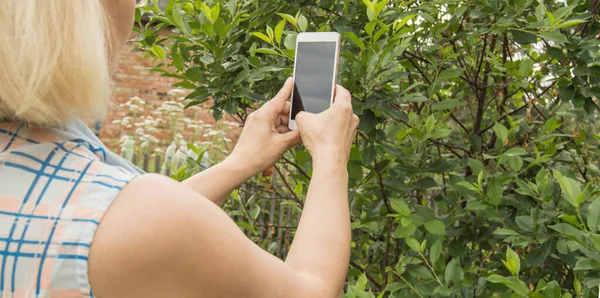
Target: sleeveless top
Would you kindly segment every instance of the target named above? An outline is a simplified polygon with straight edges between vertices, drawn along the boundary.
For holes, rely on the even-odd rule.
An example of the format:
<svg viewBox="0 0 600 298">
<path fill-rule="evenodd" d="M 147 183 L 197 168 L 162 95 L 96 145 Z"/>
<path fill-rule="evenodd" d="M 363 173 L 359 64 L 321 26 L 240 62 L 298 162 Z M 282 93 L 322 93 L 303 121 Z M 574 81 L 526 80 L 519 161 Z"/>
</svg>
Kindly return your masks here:
<svg viewBox="0 0 600 298">
<path fill-rule="evenodd" d="M 123 187 L 140 173 L 136 168 L 117 158 L 95 139 L 90 138 L 91 131 L 82 130 L 83 124 L 79 121 L 76 129 L 31 127 L 16 123 L 0 123 L 0 297 L 93 297 L 88 278 L 88 253 L 96 230 L 103 216 Z"/>
</svg>

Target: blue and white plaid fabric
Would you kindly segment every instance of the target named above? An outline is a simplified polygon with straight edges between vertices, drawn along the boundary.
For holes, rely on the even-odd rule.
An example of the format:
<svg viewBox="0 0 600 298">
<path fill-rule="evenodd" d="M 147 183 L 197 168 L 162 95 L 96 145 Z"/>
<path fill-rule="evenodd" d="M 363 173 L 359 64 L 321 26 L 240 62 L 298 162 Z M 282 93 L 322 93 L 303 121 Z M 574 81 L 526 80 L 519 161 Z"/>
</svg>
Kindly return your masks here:
<svg viewBox="0 0 600 298">
<path fill-rule="evenodd" d="M 106 163 L 106 148 L 63 129 L 54 129 L 30 127 L 20 124 L 0 123 L 0 293 L 2 297 L 93 297 L 89 284 L 87 263 L 90 245 L 97 227 L 105 212 L 124 186 L 140 173 Z"/>
</svg>

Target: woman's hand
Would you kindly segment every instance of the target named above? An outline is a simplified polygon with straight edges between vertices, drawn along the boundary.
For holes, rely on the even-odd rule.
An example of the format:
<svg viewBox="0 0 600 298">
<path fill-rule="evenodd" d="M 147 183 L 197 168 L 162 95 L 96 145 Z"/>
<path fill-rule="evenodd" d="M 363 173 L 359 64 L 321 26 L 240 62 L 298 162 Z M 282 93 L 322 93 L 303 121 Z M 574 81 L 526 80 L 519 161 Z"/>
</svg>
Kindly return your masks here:
<svg viewBox="0 0 600 298">
<path fill-rule="evenodd" d="M 293 81 L 290 77 L 286 82 L 284 86 L 274 98 L 265 104 L 258 110 L 250 114 L 246 121 L 244 128 L 235 148 L 227 161 L 234 163 L 244 168 L 251 175 L 264 171 L 277 162 L 278 159 L 289 149 L 299 144 L 301 140 L 297 131 L 290 131 L 288 127 L 289 119 L 290 104 L 287 100 L 290 96 L 293 89 Z"/>
<path fill-rule="evenodd" d="M 351 101 L 351 94 L 343 87 L 337 85 L 334 103 L 329 109 L 319 114 L 313 114 L 305 112 L 301 112 L 296 116 L 296 120 L 303 143 L 311 154 L 314 162 L 317 163 L 321 160 L 334 161 L 347 164 L 352 143 L 352 141 L 359 123 L 359 118 L 353 112 Z"/>
</svg>

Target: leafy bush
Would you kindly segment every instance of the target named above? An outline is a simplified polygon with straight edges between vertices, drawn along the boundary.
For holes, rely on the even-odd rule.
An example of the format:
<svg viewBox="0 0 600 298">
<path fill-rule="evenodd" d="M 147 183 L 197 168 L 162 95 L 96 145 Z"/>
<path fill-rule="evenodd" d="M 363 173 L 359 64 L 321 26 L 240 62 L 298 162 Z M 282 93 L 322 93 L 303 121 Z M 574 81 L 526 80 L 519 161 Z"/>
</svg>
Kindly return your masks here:
<svg viewBox="0 0 600 298">
<path fill-rule="evenodd" d="M 600 204 L 598 171 L 598 100 L 600 89 L 599 1 L 514 0 L 436 1 L 321 0 L 317 1 L 211 1 L 171 0 L 162 12 L 156 5 L 139 10 L 138 21 L 145 12 L 150 20 L 140 27 L 139 48 L 158 58 L 155 70 L 182 80 L 176 85 L 195 90 L 188 96 L 189 107 L 212 99 L 215 119 L 227 112 L 241 121 L 275 92 L 292 72 L 295 38 L 300 31 L 337 31 L 343 35 L 340 82 L 354 94 L 354 109 L 362 120 L 349 165 L 353 238 L 352 257 L 345 297 L 423 297 L 427 296 L 486 297 L 585 297 L 597 295 L 600 282 Z M 300 147 L 286 155 L 286 164 L 293 164 L 281 177 L 289 178 L 290 194 L 302 200 L 311 174 L 308 152 Z M 158 32 L 167 27 L 174 27 L 173 35 L 163 39 Z"/>
</svg>

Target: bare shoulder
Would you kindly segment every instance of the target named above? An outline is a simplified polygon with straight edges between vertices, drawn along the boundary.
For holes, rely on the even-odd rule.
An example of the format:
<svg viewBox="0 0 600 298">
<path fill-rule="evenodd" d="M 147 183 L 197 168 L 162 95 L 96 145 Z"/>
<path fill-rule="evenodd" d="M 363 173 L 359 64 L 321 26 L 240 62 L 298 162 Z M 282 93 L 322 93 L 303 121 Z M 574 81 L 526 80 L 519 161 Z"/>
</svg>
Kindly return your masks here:
<svg viewBox="0 0 600 298">
<path fill-rule="evenodd" d="M 123 190 L 104 216 L 97 231 L 90 250 L 89 269 L 92 290 L 97 297 L 312 297 L 321 289 L 313 282 L 300 276 L 282 261 L 267 253 L 250 241 L 218 206 L 177 182 L 158 175 L 144 175 L 134 180 Z"/>
<path fill-rule="evenodd" d="M 175 181 L 159 175 L 147 174 L 132 180 L 122 191 L 113 203 L 100 223 L 90 250 L 89 267 L 90 282 L 95 295 L 99 297 L 114 297 L 131 295 L 152 297 L 159 296 L 167 297 L 176 293 L 144 293 L 142 289 L 135 294 L 131 289 L 143 281 L 163 281 L 164 285 L 149 290 L 154 292 L 160 289 L 170 292 L 169 282 L 161 272 L 167 272 L 178 260 L 179 249 L 187 236 L 184 222 L 186 217 L 192 217 L 206 209 L 211 209 L 211 202 L 188 190 Z"/>
</svg>

